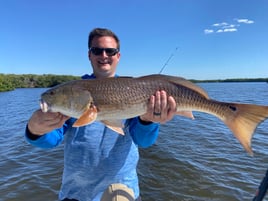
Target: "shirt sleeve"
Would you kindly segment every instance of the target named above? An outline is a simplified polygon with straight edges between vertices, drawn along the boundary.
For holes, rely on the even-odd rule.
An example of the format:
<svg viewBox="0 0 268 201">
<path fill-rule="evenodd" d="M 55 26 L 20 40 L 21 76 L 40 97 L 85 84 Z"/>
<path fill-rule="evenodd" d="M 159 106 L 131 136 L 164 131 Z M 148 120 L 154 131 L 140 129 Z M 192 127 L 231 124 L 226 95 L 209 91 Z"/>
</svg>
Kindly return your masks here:
<svg viewBox="0 0 268 201">
<path fill-rule="evenodd" d="M 159 124 L 157 123 L 142 124 L 138 116 L 134 118 L 126 120 L 126 124 L 129 128 L 130 135 L 132 136 L 134 143 L 141 147 L 145 148 L 151 146 L 156 140 L 158 136 L 159 130 Z"/>
<path fill-rule="evenodd" d="M 68 125 L 65 123 L 62 128 L 56 129 L 54 130 L 41 136 L 37 136 L 31 133 L 28 128 L 28 125 L 27 125 L 25 133 L 25 137 L 27 142 L 37 147 L 45 149 L 53 148 L 59 145 L 63 141 L 64 137 L 64 133 L 67 128 Z"/>
</svg>

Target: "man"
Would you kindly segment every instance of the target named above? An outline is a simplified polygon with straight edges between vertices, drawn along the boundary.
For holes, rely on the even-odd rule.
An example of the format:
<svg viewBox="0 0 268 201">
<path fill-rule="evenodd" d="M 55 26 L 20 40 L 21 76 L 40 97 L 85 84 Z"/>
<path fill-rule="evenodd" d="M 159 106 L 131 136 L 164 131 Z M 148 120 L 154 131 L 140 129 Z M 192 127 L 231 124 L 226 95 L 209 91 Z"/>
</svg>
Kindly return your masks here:
<svg viewBox="0 0 268 201">
<path fill-rule="evenodd" d="M 108 193 L 113 194 L 113 190 L 119 192 L 130 193 L 130 198 L 124 197 L 125 200 L 131 200 L 131 196 L 136 200 L 140 200 L 137 174 L 136 169 L 139 156 L 137 146 L 143 147 L 147 147 L 153 144 L 158 136 L 159 124 L 171 120 L 176 111 L 176 105 L 175 101 L 172 97 L 168 97 L 164 91 L 157 91 L 148 102 L 148 110 L 146 114 L 131 119 L 125 120 L 124 137 L 106 127 L 100 122 L 95 122 L 86 126 L 75 128 L 72 125 L 76 119 L 67 117 L 59 113 L 44 113 L 40 110 L 34 112 L 28 123 L 26 130 L 26 138 L 29 143 L 42 148 L 51 148 L 60 144 L 65 138 L 64 149 L 64 168 L 61 189 L 59 195 L 59 200 L 72 200 L 87 201 L 112 200 Z M 89 35 L 88 45 L 89 49 L 88 54 L 89 59 L 93 68 L 93 74 L 89 75 L 84 75 L 82 79 L 96 79 L 115 76 L 116 67 L 120 59 L 120 42 L 117 36 L 111 31 L 107 29 L 95 28 Z"/>
</svg>

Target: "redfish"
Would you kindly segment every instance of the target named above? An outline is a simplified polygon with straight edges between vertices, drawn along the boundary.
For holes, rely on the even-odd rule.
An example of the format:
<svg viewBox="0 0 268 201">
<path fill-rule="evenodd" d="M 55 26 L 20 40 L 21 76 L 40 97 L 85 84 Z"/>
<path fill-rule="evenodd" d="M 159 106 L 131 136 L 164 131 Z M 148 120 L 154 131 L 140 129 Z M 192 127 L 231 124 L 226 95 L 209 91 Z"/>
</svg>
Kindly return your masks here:
<svg viewBox="0 0 268 201">
<path fill-rule="evenodd" d="M 257 126 L 268 117 L 268 106 L 249 104 L 221 102 L 216 100 L 210 99 L 208 95 L 202 88 L 183 78 L 179 77 L 158 74 L 134 78 L 130 77 L 120 77 L 85 80 L 77 80 L 68 82 L 54 87 L 45 92 L 41 96 L 40 106 L 43 112 L 51 111 L 52 112 L 59 112 L 63 114 L 77 119 L 73 126 L 77 127 L 89 124 L 97 120 L 101 121 L 109 127 L 119 133 L 123 134 L 122 125 L 121 120 L 130 118 L 144 114 L 147 110 L 147 106 L 150 96 L 154 94 L 157 90 L 162 90 L 166 91 L 168 96 L 172 96 L 175 100 L 177 104 L 177 114 L 192 117 L 192 111 L 196 111 L 208 113 L 217 117 L 225 123 L 234 134 L 244 148 L 249 154 L 253 153 L 251 147 L 251 140 L 254 132 Z"/>
</svg>

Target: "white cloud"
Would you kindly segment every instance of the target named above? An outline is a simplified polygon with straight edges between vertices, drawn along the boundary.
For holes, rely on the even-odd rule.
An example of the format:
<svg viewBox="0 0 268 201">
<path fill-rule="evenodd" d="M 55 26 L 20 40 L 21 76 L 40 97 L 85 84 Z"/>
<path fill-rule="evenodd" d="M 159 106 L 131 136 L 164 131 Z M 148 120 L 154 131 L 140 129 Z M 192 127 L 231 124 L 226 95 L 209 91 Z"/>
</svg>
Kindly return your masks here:
<svg viewBox="0 0 268 201">
<path fill-rule="evenodd" d="M 238 30 L 235 28 L 227 28 L 223 29 L 219 29 L 215 32 L 218 33 L 231 32 L 235 32 Z"/>
<path fill-rule="evenodd" d="M 210 26 L 215 28 L 208 28 L 204 30 L 205 35 L 206 34 L 219 33 L 231 32 L 235 32 L 238 31 L 238 26 L 239 28 L 240 24 L 253 24 L 254 22 L 253 20 L 245 19 L 247 18 L 242 19 L 234 18 L 236 19 L 232 19 L 238 23 L 230 24 L 226 22 L 215 23 Z"/>
<path fill-rule="evenodd" d="M 215 32 L 219 33 L 222 33 L 223 31 L 224 30 L 220 29 Z"/>
<path fill-rule="evenodd" d="M 224 32 L 236 32 L 238 30 L 235 28 L 227 28 L 222 31 Z"/>
<path fill-rule="evenodd" d="M 225 28 L 234 28 L 241 25 L 238 24 L 236 25 L 234 24 L 230 24 L 222 27 Z"/>
<path fill-rule="evenodd" d="M 233 19 L 239 23 L 252 24 L 255 22 L 253 20 L 245 19 Z"/>
<path fill-rule="evenodd" d="M 214 30 L 210 29 L 205 29 L 204 32 L 206 34 L 210 34 L 214 32 Z"/>
<path fill-rule="evenodd" d="M 219 27 L 222 26 L 227 26 L 229 24 L 225 22 L 221 22 L 223 23 L 216 23 L 211 26 Z"/>
</svg>

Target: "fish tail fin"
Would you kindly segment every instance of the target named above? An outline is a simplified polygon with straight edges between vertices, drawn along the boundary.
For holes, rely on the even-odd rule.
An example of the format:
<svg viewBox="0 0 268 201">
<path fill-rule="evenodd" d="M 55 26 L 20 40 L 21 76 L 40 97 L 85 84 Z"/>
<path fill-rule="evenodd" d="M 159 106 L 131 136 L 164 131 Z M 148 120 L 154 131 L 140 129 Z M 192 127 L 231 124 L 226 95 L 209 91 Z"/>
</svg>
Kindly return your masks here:
<svg viewBox="0 0 268 201">
<path fill-rule="evenodd" d="M 223 119 L 224 123 L 229 127 L 239 141 L 247 152 L 251 155 L 253 155 L 253 152 L 251 146 L 251 140 L 255 130 L 259 124 L 265 120 L 268 116 L 268 106 L 255 105 L 251 104 L 243 104 L 233 103 L 229 105 L 229 107 L 233 112 L 233 114 L 231 118 L 227 117 L 228 118 Z"/>
</svg>

